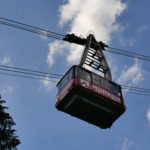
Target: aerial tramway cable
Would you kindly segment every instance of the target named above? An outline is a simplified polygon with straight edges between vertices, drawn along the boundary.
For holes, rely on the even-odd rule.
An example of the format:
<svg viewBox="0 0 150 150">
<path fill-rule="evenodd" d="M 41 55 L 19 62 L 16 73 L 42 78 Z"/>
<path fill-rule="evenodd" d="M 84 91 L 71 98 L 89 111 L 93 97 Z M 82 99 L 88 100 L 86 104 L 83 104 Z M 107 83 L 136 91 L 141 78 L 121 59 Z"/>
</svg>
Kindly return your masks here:
<svg viewBox="0 0 150 150">
<path fill-rule="evenodd" d="M 0 17 L 0 24 L 6 25 L 9 26 L 23 30 L 38 34 L 52 38 L 60 40 L 64 40 L 65 39 L 65 35 L 61 34 L 51 31 L 37 27 L 23 23 L 16 21 L 12 20 L 2 17 Z M 107 46 L 105 51 L 108 52 L 116 54 L 125 56 L 139 59 L 146 61 L 150 61 L 150 56 L 148 56 L 140 54 L 134 52 L 130 52 L 128 51 L 115 48 Z M 85 39 L 79 37 L 82 42 L 84 42 Z M 74 40 L 78 40 L 77 38 Z"/>
<path fill-rule="evenodd" d="M 45 36 L 53 38 L 60 40 L 62 39 L 62 38 L 56 35 L 51 34 L 47 33 L 44 31 L 37 30 L 30 28 L 26 28 L 28 27 L 21 26 L 14 24 L 3 21 L 0 21 L 0 24 L 2 24 L 16 28 L 31 32 Z"/>
<path fill-rule="evenodd" d="M 37 27 L 29 25 L 15 21 L 8 19 L 0 17 L 0 22 L 1 24 L 9 26 L 20 29 L 31 32 L 35 33 L 49 37 L 61 40 L 64 36 L 64 35 L 54 32 L 47 30 Z"/>
<path fill-rule="evenodd" d="M 50 73 L 46 72 L 39 71 L 35 70 L 28 69 L 16 67 L 3 65 L 0 65 L 0 67 L 5 68 L 13 69 L 18 70 L 30 72 L 34 73 L 45 74 L 45 75 L 50 76 L 62 77 L 64 75 Z"/>
<path fill-rule="evenodd" d="M 33 79 L 49 81 L 56 82 L 58 81 L 50 79 L 59 79 L 63 76 L 58 74 L 54 74 L 38 71 L 28 69 L 20 68 L 9 66 L 0 65 L 1 68 L 0 69 L 1 70 L 5 71 L 5 72 L 0 72 L 0 74 L 2 74 L 14 76 Z M 59 40 L 63 40 L 65 39 L 65 35 L 61 34 L 51 31 L 47 30 L 37 27 L 26 24 L 12 20 L 6 18 L 0 17 L 0 24 L 6 25 L 9 26 L 23 30 L 46 36 L 52 38 L 58 39 Z M 139 59 L 147 61 L 150 61 L 150 56 L 146 56 L 141 54 L 138 54 L 134 52 L 130 52 L 125 50 L 114 48 L 107 46 L 105 51 L 108 52 L 125 56 Z M 123 89 L 123 90 L 127 90 L 134 91 L 133 94 L 140 94 L 145 95 L 145 93 L 150 93 L 150 89 L 147 89 L 122 85 Z M 74 39 L 81 44 L 83 44 L 84 44 L 85 40 L 84 38 L 79 37 L 80 39 Z M 18 74 L 14 74 L 6 73 L 7 70 L 7 72 L 20 73 Z M 43 78 L 32 77 L 34 76 L 43 77 Z M 33 75 L 31 76 L 24 76 L 26 75 Z M 24 74 L 23 76 L 21 75 L 20 74 Z M 150 96 L 150 95 L 147 94 L 147 96 Z M 76 37 L 78 38 L 77 35 Z M 81 43 L 80 42 L 81 39 Z"/>
<path fill-rule="evenodd" d="M 31 77 L 27 76 L 15 74 L 13 74 L 2 72 L 0 72 L 0 74 L 5 75 L 13 76 L 18 77 L 27 78 L 31 79 L 40 80 L 51 82 L 59 82 L 57 81 L 44 78 L 39 78 L 33 77 L 29 76 Z"/>
<path fill-rule="evenodd" d="M 106 52 L 108 52 L 116 54 L 125 56 L 135 58 L 146 61 L 150 61 L 150 56 L 140 55 L 142 54 L 137 54 L 132 52 L 122 51 L 118 49 L 114 50 L 116 51 L 112 50 L 112 48 L 110 49 L 106 49 Z"/>
<path fill-rule="evenodd" d="M 19 77 L 33 79 L 46 81 L 51 82 L 58 82 L 62 77 L 62 75 L 58 74 L 50 73 L 39 71 L 28 69 L 15 67 L 0 65 L 0 70 L 3 70 L 3 72 L 0 72 L 0 74 L 4 74 L 6 75 Z M 150 96 L 150 89 L 143 88 L 139 87 L 130 86 L 126 85 L 121 85 L 123 90 L 124 91 L 128 91 L 128 93 L 134 94 L 138 94 L 148 96 Z M 12 72 L 13 73 L 8 73 L 8 72 Z M 7 69 L 10 68 L 12 69 Z M 31 76 L 26 76 L 29 75 Z M 56 79 L 58 80 L 53 80 Z M 25 71 L 22 71 L 23 70 Z M 28 72 L 25 72 L 26 71 Z M 16 74 L 17 73 L 19 74 Z"/>
<path fill-rule="evenodd" d="M 145 57 L 150 59 L 150 56 L 146 56 L 141 54 L 138 54 L 134 52 L 131 52 L 120 49 L 109 47 L 107 48 L 112 49 L 114 49 L 112 50 L 123 52 L 134 55 L 138 57 Z"/>
<path fill-rule="evenodd" d="M 47 75 L 37 74 L 38 73 L 25 72 L 15 70 L 7 69 L 0 68 L 0 70 L 11 72 L 19 73 L 31 75 L 43 77 L 52 78 L 56 79 L 60 79 L 61 78 L 57 77 Z"/>
<path fill-rule="evenodd" d="M 56 35 L 64 37 L 66 35 L 61 34 L 51 31 L 37 27 L 33 26 L 23 23 L 12 20 L 6 18 L 0 17 L 1 21 L 2 20 L 8 21 L 13 23 L 22 25 L 28 27 L 36 29 L 50 33 Z"/>
</svg>

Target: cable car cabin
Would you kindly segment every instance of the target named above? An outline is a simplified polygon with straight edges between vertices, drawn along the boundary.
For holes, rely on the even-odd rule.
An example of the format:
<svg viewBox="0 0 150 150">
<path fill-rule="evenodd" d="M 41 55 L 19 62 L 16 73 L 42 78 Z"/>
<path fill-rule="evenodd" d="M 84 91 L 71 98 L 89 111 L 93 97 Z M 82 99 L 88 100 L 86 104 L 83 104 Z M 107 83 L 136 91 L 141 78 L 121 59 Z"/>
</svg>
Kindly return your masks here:
<svg viewBox="0 0 150 150">
<path fill-rule="evenodd" d="M 57 109 L 76 117 L 86 121 L 99 127 L 104 129 L 109 128 L 110 128 L 114 121 L 120 117 L 125 111 L 126 110 L 123 99 L 120 86 L 108 80 L 103 77 L 83 68 L 82 68 L 78 66 L 72 66 L 69 70 L 59 82 L 58 81 L 57 87 L 58 89 L 56 107 Z"/>
</svg>

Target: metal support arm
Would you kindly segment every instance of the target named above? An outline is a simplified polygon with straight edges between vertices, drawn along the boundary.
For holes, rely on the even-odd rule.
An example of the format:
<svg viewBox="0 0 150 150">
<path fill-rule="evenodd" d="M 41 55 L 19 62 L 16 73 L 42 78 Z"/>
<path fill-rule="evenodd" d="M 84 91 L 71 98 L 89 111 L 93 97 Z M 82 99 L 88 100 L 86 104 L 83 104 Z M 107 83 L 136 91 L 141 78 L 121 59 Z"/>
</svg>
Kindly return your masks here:
<svg viewBox="0 0 150 150">
<path fill-rule="evenodd" d="M 80 61 L 79 66 L 83 67 L 84 63 L 85 64 L 103 73 L 105 78 L 111 80 L 112 82 L 112 79 L 111 72 L 105 57 L 103 51 L 104 49 L 105 51 L 104 47 L 109 47 L 102 42 L 97 42 L 94 36 L 91 33 L 87 38 L 87 39 L 79 37 L 73 34 L 68 34 L 63 40 L 67 41 L 71 43 L 75 43 L 81 45 L 85 45 L 85 49 L 84 50 Z"/>
</svg>

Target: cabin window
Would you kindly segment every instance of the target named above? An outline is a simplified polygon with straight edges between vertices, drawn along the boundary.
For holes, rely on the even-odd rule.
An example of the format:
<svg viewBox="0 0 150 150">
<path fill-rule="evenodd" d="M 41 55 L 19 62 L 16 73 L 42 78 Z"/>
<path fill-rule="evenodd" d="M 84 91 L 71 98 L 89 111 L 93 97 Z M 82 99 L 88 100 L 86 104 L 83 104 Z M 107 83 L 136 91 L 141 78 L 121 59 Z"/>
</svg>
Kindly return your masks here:
<svg viewBox="0 0 150 150">
<path fill-rule="evenodd" d="M 60 89 L 60 82 L 57 86 L 57 90 L 59 93 Z"/>
<path fill-rule="evenodd" d="M 109 90 L 109 84 L 108 80 L 107 80 L 103 78 L 101 78 L 102 86 L 104 88 Z"/>
<path fill-rule="evenodd" d="M 61 89 L 65 86 L 68 80 L 68 73 L 63 79 L 61 82 Z"/>
<path fill-rule="evenodd" d="M 72 68 L 69 72 L 69 79 L 70 79 L 74 76 L 75 68 Z"/>
<path fill-rule="evenodd" d="M 84 70 L 81 70 L 80 68 L 79 73 L 80 78 L 81 78 L 87 81 L 91 82 L 91 80 L 90 73 Z"/>
<path fill-rule="evenodd" d="M 110 85 L 110 89 L 112 93 L 117 95 L 120 96 L 120 90 L 119 86 L 115 85 L 111 83 Z"/>
<path fill-rule="evenodd" d="M 92 74 L 93 83 L 97 85 L 100 85 L 100 77 L 98 75 L 94 74 Z"/>
</svg>

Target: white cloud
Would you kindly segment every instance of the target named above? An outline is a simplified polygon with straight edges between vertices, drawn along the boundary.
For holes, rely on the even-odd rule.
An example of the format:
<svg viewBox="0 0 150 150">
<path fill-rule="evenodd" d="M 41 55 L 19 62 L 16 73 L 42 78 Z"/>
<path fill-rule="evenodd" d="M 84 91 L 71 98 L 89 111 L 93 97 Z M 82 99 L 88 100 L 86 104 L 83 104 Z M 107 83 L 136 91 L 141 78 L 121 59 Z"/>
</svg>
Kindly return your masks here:
<svg viewBox="0 0 150 150">
<path fill-rule="evenodd" d="M 48 92 L 52 90 L 56 85 L 54 82 L 48 80 L 50 79 L 47 77 L 45 77 L 45 80 L 41 80 L 40 83 L 41 81 L 41 87 L 37 90 L 40 91 L 43 89 L 46 89 L 47 92 L 48 90 Z"/>
<path fill-rule="evenodd" d="M 128 140 L 128 138 L 125 138 L 123 142 L 121 150 L 128 150 L 131 145 L 132 147 L 133 143 Z"/>
<path fill-rule="evenodd" d="M 11 64 L 11 60 L 10 56 L 6 56 L 1 60 L 1 64 L 4 65 L 10 65 Z"/>
<path fill-rule="evenodd" d="M 119 24 L 117 24 L 116 19 L 124 10 L 126 7 L 126 5 L 120 2 L 122 1 L 118 0 L 92 0 L 94 1 L 88 0 L 81 0 L 83 1 L 77 0 L 68 0 L 68 3 L 65 4 L 60 7 L 60 19 L 59 24 L 62 25 L 71 21 L 70 25 L 70 29 L 69 31 L 79 35 L 82 34 L 85 36 L 88 32 L 90 30 L 94 31 L 96 33 L 96 37 L 103 40 L 108 42 L 110 39 L 110 34 L 115 31 L 119 29 Z"/>
<path fill-rule="evenodd" d="M 134 38 L 129 39 L 125 38 L 123 34 L 120 34 L 119 39 L 120 44 L 123 46 L 127 46 L 127 45 L 131 47 L 135 45 L 136 43 L 136 39 Z"/>
<path fill-rule="evenodd" d="M 10 85 L 5 85 L 5 86 L 1 88 L 1 93 L 2 95 L 11 94 L 13 91 L 13 87 Z"/>
<path fill-rule="evenodd" d="M 50 65 L 48 66 L 52 66 L 55 62 L 55 60 L 60 54 L 61 56 L 66 55 L 64 54 L 68 51 L 69 47 L 69 44 L 67 43 L 65 43 L 61 41 L 55 40 L 57 41 L 55 41 L 51 43 L 49 43 L 48 47 L 49 45 L 49 52 L 47 58 L 47 63 Z"/>
<path fill-rule="evenodd" d="M 149 106 L 147 113 L 147 118 L 150 124 L 150 108 Z"/>
<path fill-rule="evenodd" d="M 62 26 L 68 23 L 70 24 L 70 28 L 68 30 L 69 33 L 74 33 L 78 36 L 82 34 L 85 38 L 89 30 L 95 31 L 94 32 L 97 40 L 101 40 L 107 43 L 111 41 L 111 37 L 112 33 L 117 32 L 119 31 L 121 27 L 119 23 L 118 24 L 116 19 L 117 19 L 126 8 L 126 5 L 119 0 L 81 0 L 67 0 L 66 3 L 61 6 L 59 10 L 60 14 L 60 18 L 59 25 Z M 73 64 L 78 61 L 81 56 L 83 48 L 76 45 L 70 44 L 69 45 L 69 50 L 67 54 L 67 61 L 72 64 Z M 53 57 L 57 55 L 61 51 L 62 51 L 66 50 L 66 46 L 63 43 L 59 42 L 61 43 L 56 42 L 58 43 L 53 43 L 49 44 L 50 50 L 49 54 L 48 55 L 48 60 L 47 62 L 51 65 L 53 65 L 54 61 Z M 54 49 L 55 46 L 55 51 Z"/>
<path fill-rule="evenodd" d="M 148 30 L 148 26 L 147 25 L 143 25 L 138 28 L 138 33 L 140 33 L 146 30 Z"/>
<path fill-rule="evenodd" d="M 130 28 L 130 24 L 126 24 L 125 26 L 124 24 L 124 28 L 121 28 L 121 32 L 118 33 L 117 38 L 118 38 L 121 45 L 123 46 L 127 46 L 127 45 L 131 47 L 137 44 L 137 42 L 139 38 L 140 35 L 141 37 L 141 34 L 145 31 L 149 31 L 149 27 L 146 25 L 142 25 L 138 28 L 134 37 L 126 38 L 125 34 L 124 34 L 126 30 L 128 30 Z"/>
<path fill-rule="evenodd" d="M 67 60 L 70 64 L 74 64 L 79 63 L 79 61 L 82 55 L 83 51 L 83 46 L 75 45 L 69 45 L 69 49 L 67 50 L 69 50 L 67 58 Z"/>
<path fill-rule="evenodd" d="M 141 65 L 138 61 L 138 59 L 135 59 L 135 62 L 132 66 L 128 67 L 126 66 L 124 67 L 122 72 L 118 80 L 118 83 L 124 85 L 128 85 L 132 86 L 130 85 L 134 86 L 138 85 L 144 78 L 144 71 L 142 69 Z"/>
</svg>

